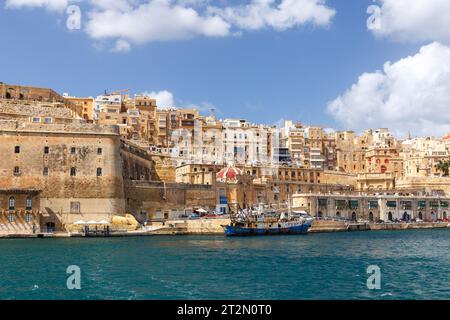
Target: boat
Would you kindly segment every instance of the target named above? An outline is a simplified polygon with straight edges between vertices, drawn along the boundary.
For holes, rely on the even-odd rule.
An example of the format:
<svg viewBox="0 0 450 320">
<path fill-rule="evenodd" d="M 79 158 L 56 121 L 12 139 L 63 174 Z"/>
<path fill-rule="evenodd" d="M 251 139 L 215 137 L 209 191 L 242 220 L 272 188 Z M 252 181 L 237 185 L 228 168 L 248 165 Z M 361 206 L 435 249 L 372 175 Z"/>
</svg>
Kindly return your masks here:
<svg viewBox="0 0 450 320">
<path fill-rule="evenodd" d="M 285 235 L 289 234 L 294 235 L 304 234 L 308 233 L 313 221 L 312 217 L 306 213 L 283 213 L 279 214 L 275 213 L 258 213 L 241 211 L 236 217 L 232 216 L 230 225 L 223 225 L 226 236 L 241 236 L 264 235 Z"/>
</svg>

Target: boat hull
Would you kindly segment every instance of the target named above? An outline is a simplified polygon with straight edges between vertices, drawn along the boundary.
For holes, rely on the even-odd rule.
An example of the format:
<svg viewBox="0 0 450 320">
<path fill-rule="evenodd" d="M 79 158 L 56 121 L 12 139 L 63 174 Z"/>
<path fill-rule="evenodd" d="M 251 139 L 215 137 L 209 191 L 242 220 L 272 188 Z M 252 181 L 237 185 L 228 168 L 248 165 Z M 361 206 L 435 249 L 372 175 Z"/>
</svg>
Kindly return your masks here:
<svg viewBox="0 0 450 320">
<path fill-rule="evenodd" d="M 224 226 L 225 236 L 247 236 L 270 235 L 293 235 L 306 234 L 310 228 L 310 224 L 303 224 L 301 225 L 294 226 L 283 228 L 251 228 L 236 226 L 229 226 L 231 225 Z"/>
</svg>

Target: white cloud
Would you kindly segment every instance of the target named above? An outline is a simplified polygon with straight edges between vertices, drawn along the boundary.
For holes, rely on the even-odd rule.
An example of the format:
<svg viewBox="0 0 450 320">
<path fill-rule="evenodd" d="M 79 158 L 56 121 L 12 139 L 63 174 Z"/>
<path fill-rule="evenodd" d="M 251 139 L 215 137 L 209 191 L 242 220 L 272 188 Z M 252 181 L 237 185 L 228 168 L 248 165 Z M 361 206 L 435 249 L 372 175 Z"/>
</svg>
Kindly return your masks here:
<svg viewBox="0 0 450 320">
<path fill-rule="evenodd" d="M 257 0 L 253 0 L 248 4 L 234 7 L 216 8 L 209 8 L 210 11 L 216 13 L 232 24 L 242 29 L 249 30 L 258 30 L 264 28 L 271 27 L 279 31 L 288 29 L 297 26 L 310 23 L 320 26 L 325 26 L 329 25 L 336 12 L 332 9 L 325 5 L 325 0 Z"/>
<path fill-rule="evenodd" d="M 49 10 L 56 11 L 61 11 L 68 7 L 69 1 L 70 0 L 6 0 L 6 7 L 9 8 L 17 9 L 24 8 L 35 8 L 33 7 L 45 8 Z"/>
<path fill-rule="evenodd" d="M 221 37 L 241 35 L 243 30 L 257 30 L 265 28 L 271 28 L 280 31 L 306 24 L 321 26 L 328 26 L 335 14 L 335 10 L 326 5 L 326 0 L 245 0 L 246 4 L 238 5 L 228 5 L 226 0 L 6 0 L 6 8 L 38 7 L 62 11 L 71 3 L 82 3 L 84 32 L 97 41 L 115 41 L 115 45 L 110 50 L 114 52 L 120 52 L 129 51 L 132 44 L 143 44 L 158 41 L 168 41 L 190 39 L 196 37 Z"/>
<path fill-rule="evenodd" d="M 450 48 L 437 42 L 421 47 L 418 54 L 400 60 L 394 63 L 386 62 L 382 71 L 371 73 L 365 73 L 360 76 L 357 83 L 336 99 L 328 104 L 328 112 L 347 129 L 363 130 L 370 128 L 389 127 L 394 133 L 403 136 L 410 132 L 422 135 L 441 135 L 450 132 Z"/>
<path fill-rule="evenodd" d="M 381 23 L 380 28 L 372 31 L 377 35 L 382 36 L 387 36 L 399 41 L 408 42 L 439 41 L 450 45 L 450 0 L 379 0 L 381 7 Z"/>
<path fill-rule="evenodd" d="M 149 97 L 157 100 L 157 103 L 158 107 L 163 108 L 175 107 L 175 102 L 174 97 L 172 93 L 166 90 L 162 90 L 164 91 L 154 92 L 156 91 L 141 93 L 144 95 L 149 96 Z"/>
<path fill-rule="evenodd" d="M 187 39 L 197 36 L 217 37 L 226 36 L 229 34 L 230 25 L 221 18 L 214 15 L 202 15 L 192 8 L 182 6 L 177 4 L 170 0 L 152 0 L 147 3 L 139 5 L 128 10 L 108 9 L 97 9 L 88 13 L 89 20 L 87 22 L 86 31 L 93 39 L 119 38 L 124 39 L 133 43 L 144 43 L 156 41 Z"/>
<path fill-rule="evenodd" d="M 112 47 L 112 52 L 123 53 L 129 52 L 131 49 L 131 45 L 126 41 L 122 39 L 118 39 L 120 40 L 117 40 L 115 45 L 113 49 Z"/>
</svg>

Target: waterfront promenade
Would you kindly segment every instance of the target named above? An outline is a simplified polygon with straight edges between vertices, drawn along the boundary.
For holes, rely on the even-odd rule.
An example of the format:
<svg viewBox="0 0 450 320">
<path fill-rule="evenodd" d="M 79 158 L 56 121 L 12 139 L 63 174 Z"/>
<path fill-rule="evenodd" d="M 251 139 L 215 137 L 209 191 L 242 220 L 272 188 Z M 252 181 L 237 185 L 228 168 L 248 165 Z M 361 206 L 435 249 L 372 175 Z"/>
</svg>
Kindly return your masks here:
<svg viewBox="0 0 450 320">
<path fill-rule="evenodd" d="M 141 227 L 134 230 L 118 230 L 111 232 L 109 236 L 114 237 L 132 237 L 145 236 L 168 235 L 225 235 L 222 226 L 230 223 L 230 219 L 226 218 L 212 218 L 208 219 L 197 219 L 171 220 L 155 222 Z M 375 231 L 390 230 L 395 231 L 429 229 L 441 229 L 450 228 L 450 224 L 446 222 L 412 222 L 390 223 L 360 223 L 340 220 L 315 220 L 309 232 L 310 234 L 323 233 L 365 231 Z M 75 230 L 71 232 L 41 233 L 1 233 L 0 238 L 76 238 L 83 237 L 83 233 Z M 97 237 L 104 237 L 101 233 Z M 96 237 L 91 234 L 90 237 Z"/>
</svg>

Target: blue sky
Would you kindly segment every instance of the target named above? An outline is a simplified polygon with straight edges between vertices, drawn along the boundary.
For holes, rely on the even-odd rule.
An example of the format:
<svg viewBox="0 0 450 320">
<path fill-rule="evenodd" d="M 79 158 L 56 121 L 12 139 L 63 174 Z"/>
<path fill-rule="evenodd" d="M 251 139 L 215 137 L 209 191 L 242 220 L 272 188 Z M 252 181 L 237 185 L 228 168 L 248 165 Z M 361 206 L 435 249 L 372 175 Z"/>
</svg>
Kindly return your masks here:
<svg viewBox="0 0 450 320">
<path fill-rule="evenodd" d="M 307 23 L 280 31 L 268 27 L 255 30 L 242 30 L 241 35 L 222 37 L 194 37 L 190 39 L 159 41 L 133 44 L 128 52 L 112 52 L 106 48 L 108 41 L 94 39 L 81 30 L 69 31 L 65 26 L 65 13 L 41 8 L 6 8 L 4 2 L 0 9 L 0 27 L 2 31 L 0 58 L 3 62 L 0 74 L 0 82 L 50 87 L 61 93 L 65 92 L 79 96 L 95 96 L 106 90 L 130 88 L 133 93 L 167 90 L 173 93 L 176 106 L 211 104 L 217 108 L 219 118 L 238 117 L 261 123 L 274 123 L 279 120 L 288 118 L 310 124 L 346 129 L 349 124 L 327 112 L 327 105 L 354 85 L 361 74 L 381 69 L 386 61 L 394 62 L 418 52 L 423 45 L 432 41 L 396 41 L 389 37 L 377 36 L 367 29 L 366 22 L 369 16 L 366 11 L 372 0 L 330 0 L 325 3 L 337 13 L 326 27 Z"/>
</svg>

